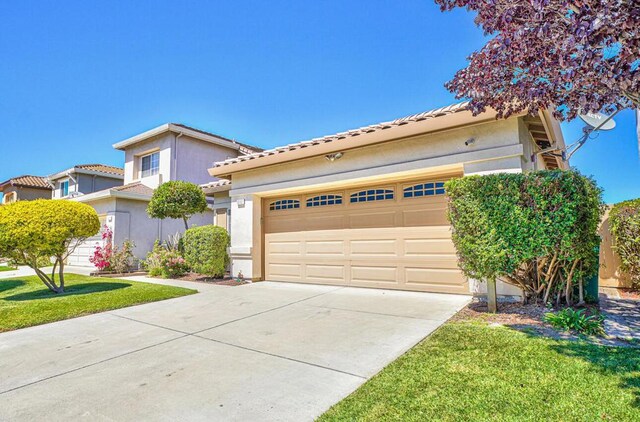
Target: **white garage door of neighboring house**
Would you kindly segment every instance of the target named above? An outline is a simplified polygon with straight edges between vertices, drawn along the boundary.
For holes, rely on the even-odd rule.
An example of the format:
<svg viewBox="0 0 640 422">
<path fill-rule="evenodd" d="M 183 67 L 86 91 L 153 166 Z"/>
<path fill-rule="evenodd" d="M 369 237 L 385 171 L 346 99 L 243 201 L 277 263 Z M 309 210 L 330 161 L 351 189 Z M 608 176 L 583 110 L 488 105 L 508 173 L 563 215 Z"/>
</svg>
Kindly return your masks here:
<svg viewBox="0 0 640 422">
<path fill-rule="evenodd" d="M 265 244 L 264 252 L 265 280 L 271 280 L 437 292 L 468 294 L 468 283 L 458 267 L 455 249 L 451 239 L 450 227 L 446 217 L 446 198 L 443 185 L 446 178 L 425 179 L 408 182 L 379 184 L 365 187 L 267 199 L 263 201 Z"/>
<path fill-rule="evenodd" d="M 89 260 L 89 259 L 93 254 L 97 246 L 103 246 L 104 242 L 102 239 L 102 229 L 105 225 L 106 221 L 106 216 L 102 214 L 99 218 L 101 226 L 100 232 L 96 235 L 87 239 L 76 247 L 74 251 L 67 259 L 66 265 L 89 267 L 95 267 Z"/>
</svg>

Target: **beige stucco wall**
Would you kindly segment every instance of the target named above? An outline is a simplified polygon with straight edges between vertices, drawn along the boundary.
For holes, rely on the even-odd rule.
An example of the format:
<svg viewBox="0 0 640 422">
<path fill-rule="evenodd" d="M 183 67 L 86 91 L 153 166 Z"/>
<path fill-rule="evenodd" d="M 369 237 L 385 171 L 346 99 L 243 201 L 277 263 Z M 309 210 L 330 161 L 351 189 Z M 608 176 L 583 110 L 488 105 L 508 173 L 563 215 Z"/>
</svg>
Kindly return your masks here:
<svg viewBox="0 0 640 422">
<path fill-rule="evenodd" d="M 104 216 L 105 224 L 113 231 L 114 243 L 119 246 L 126 240 L 131 240 L 135 241 L 134 255 L 139 259 L 145 259 L 147 254 L 153 247 L 154 242 L 158 239 L 165 242 L 169 236 L 178 233 L 184 233 L 184 223 L 180 220 L 168 219 L 162 220 L 149 218 L 146 212 L 147 202 L 135 200 L 118 198 L 109 198 L 104 200 L 92 201 L 90 204 L 100 216 Z M 214 213 L 211 209 L 206 212 L 193 216 L 189 222 L 190 227 L 205 225 L 214 223 Z M 92 246 L 97 246 L 93 241 Z"/>
<path fill-rule="evenodd" d="M 185 135 L 180 136 L 171 132 L 167 132 L 142 142 L 138 143 L 129 147 L 125 150 L 125 184 L 140 181 L 148 186 L 155 187 L 160 183 L 172 180 L 181 180 L 201 184 L 207 183 L 213 180 L 207 171 L 213 162 L 222 160 L 239 155 L 236 150 L 219 145 L 195 139 Z M 159 150 L 159 176 L 152 176 L 144 178 L 140 178 L 140 157 Z"/>
<path fill-rule="evenodd" d="M 352 150 L 348 150 L 348 141 L 344 140 L 345 150 L 342 158 L 331 163 L 322 156 L 235 173 L 232 177 L 233 183 L 231 193 L 231 253 L 233 262 L 232 269 L 234 276 L 240 272 L 247 277 L 260 280 L 262 276 L 262 260 L 261 199 L 265 196 L 290 193 L 374 180 L 394 179 L 435 172 L 463 171 L 465 175 L 501 172 L 520 172 L 534 168 L 526 156 L 532 149 L 530 137 L 522 125 L 521 119 L 514 118 L 507 120 L 493 121 L 437 133 L 416 136 Z M 499 282 L 499 294 L 517 296 L 521 292 L 516 288 Z M 481 294 L 487 291 L 483 284 L 471 280 L 470 293 Z M 469 145 L 464 143 L 471 138 L 476 140 Z"/>
</svg>

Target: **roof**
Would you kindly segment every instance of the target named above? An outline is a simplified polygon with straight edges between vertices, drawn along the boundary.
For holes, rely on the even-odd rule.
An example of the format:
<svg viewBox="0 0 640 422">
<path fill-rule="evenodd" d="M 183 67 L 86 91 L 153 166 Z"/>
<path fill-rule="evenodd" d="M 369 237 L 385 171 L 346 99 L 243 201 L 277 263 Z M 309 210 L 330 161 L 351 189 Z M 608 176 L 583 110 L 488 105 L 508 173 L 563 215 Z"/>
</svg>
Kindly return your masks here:
<svg viewBox="0 0 640 422">
<path fill-rule="evenodd" d="M 112 188 L 113 191 L 122 192 L 133 193 L 143 195 L 152 196 L 154 191 L 153 189 L 139 182 L 135 182 L 129 184 Z"/>
<path fill-rule="evenodd" d="M 248 153 L 259 152 L 263 151 L 263 149 L 259 147 L 250 145 L 245 143 L 238 142 L 237 140 L 231 139 L 209 132 L 178 123 L 171 123 L 172 125 L 201 133 L 206 135 L 220 138 L 238 145 Z"/>
<path fill-rule="evenodd" d="M 237 150 L 243 154 L 249 154 L 262 151 L 262 149 L 258 147 L 239 142 L 235 140 L 178 123 L 167 123 L 117 143 L 112 146 L 116 149 L 124 150 L 127 147 L 146 140 L 162 133 L 169 132 L 182 133 L 191 137 L 223 146 L 229 148 Z"/>
<path fill-rule="evenodd" d="M 29 175 L 23 175 L 16 177 L 12 178 L 0 184 L 0 187 L 2 187 L 9 184 L 13 186 L 23 187 L 52 190 L 52 186 L 51 185 L 46 177 Z"/>
<path fill-rule="evenodd" d="M 430 120 L 464 111 L 468 111 L 468 102 L 461 102 L 455 104 L 407 116 L 390 121 L 375 124 L 335 134 L 270 149 L 225 160 L 220 162 L 214 163 L 214 168 L 218 168 L 252 160 L 257 160 L 266 157 L 329 143 L 336 142 L 345 143 L 344 148 L 350 147 L 347 143 L 350 139 L 364 134 L 368 134 L 427 120 Z"/>
<path fill-rule="evenodd" d="M 200 185 L 200 186 L 206 194 L 211 194 L 217 192 L 221 192 L 230 190 L 231 186 L 231 180 L 225 179 L 220 179 L 215 181 Z"/>
<path fill-rule="evenodd" d="M 71 198 L 71 200 L 82 202 L 90 202 L 112 198 L 119 198 L 136 200 L 149 201 L 153 195 L 154 189 L 151 188 L 139 182 L 134 182 L 129 184 L 115 187 L 87 194 Z"/>
<path fill-rule="evenodd" d="M 96 163 L 92 164 L 78 164 L 73 167 L 56 173 L 47 177 L 51 180 L 58 179 L 66 176 L 70 173 L 78 173 L 95 174 L 113 178 L 124 179 L 124 169 L 119 167 Z"/>
<path fill-rule="evenodd" d="M 80 169 L 99 172 L 112 174 L 117 175 L 124 176 L 124 169 L 117 167 L 108 165 L 100 164 L 83 164 L 79 165 L 76 165 L 75 168 Z"/>
</svg>

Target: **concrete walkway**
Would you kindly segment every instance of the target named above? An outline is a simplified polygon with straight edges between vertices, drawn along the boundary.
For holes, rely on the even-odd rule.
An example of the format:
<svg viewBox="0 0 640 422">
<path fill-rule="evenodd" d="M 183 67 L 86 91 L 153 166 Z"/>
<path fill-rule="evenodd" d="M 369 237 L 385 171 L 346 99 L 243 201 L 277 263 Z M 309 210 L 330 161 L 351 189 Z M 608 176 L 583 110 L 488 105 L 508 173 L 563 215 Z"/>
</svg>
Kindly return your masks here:
<svg viewBox="0 0 640 422">
<path fill-rule="evenodd" d="M 200 289 L 199 294 L 0 334 L 0 420 L 25 421 L 42 420 L 53 421 L 84 420 L 99 421 L 283 420 L 298 421 L 312 420 L 352 391 L 439 326 L 470 300 L 467 296 L 446 295 L 265 282 L 236 287 L 208 286 L 197 283 L 175 282 Z"/>
</svg>

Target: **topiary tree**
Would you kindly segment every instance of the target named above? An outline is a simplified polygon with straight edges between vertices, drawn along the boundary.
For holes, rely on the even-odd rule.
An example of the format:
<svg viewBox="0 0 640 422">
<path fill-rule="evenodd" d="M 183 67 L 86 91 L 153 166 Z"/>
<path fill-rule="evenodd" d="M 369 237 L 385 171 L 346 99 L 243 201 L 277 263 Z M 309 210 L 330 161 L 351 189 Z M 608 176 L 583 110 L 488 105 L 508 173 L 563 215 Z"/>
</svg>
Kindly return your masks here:
<svg viewBox="0 0 640 422">
<path fill-rule="evenodd" d="M 458 253 L 460 267 L 468 277 L 486 281 L 499 279 L 523 289 L 526 300 L 543 298 L 544 304 L 554 299 L 557 303 L 564 301 L 570 305 L 574 302 L 574 287 L 578 287 L 578 304 L 584 303 L 582 281 L 598 272 L 597 248 L 600 242 L 597 232 L 604 209 L 600 190 L 593 180 L 572 171 L 533 171 L 526 174 L 495 174 L 483 176 L 470 176 L 449 181 L 446 185 L 449 202 L 448 215 L 452 225 L 452 237 Z"/>
<path fill-rule="evenodd" d="M 64 267 L 66 258 L 74 251 L 77 246 L 89 237 L 96 235 L 100 229 L 100 222 L 94 209 L 88 205 L 66 200 L 50 200 L 41 199 L 33 201 L 21 201 L 0 207 L 0 256 L 7 257 L 22 265 L 30 266 L 47 287 L 54 293 L 64 293 Z M 53 269 L 50 276 L 39 268 L 39 263 L 48 258 L 55 258 Z M 56 268 L 58 275 L 56 282 Z"/>
<path fill-rule="evenodd" d="M 166 218 L 181 219 L 184 221 L 185 229 L 188 229 L 188 221 L 191 216 L 206 211 L 207 207 L 206 198 L 201 188 L 197 185 L 193 183 L 182 181 L 170 181 L 160 185 L 155 191 L 147 208 L 148 215 L 153 218 L 165 219 Z"/>
<path fill-rule="evenodd" d="M 614 241 L 613 248 L 621 260 L 620 270 L 629 275 L 631 281 L 635 287 L 640 287 L 640 199 L 635 199 L 615 204 L 612 208 L 609 215 L 610 228 Z"/>
<path fill-rule="evenodd" d="M 195 272 L 213 277 L 220 277 L 224 276 L 226 268 L 229 263 L 229 257 L 227 251 L 230 241 L 229 233 L 222 227 L 211 225 L 191 228 L 186 231 L 183 238 L 184 256 L 188 264 L 192 269 Z"/>
</svg>

